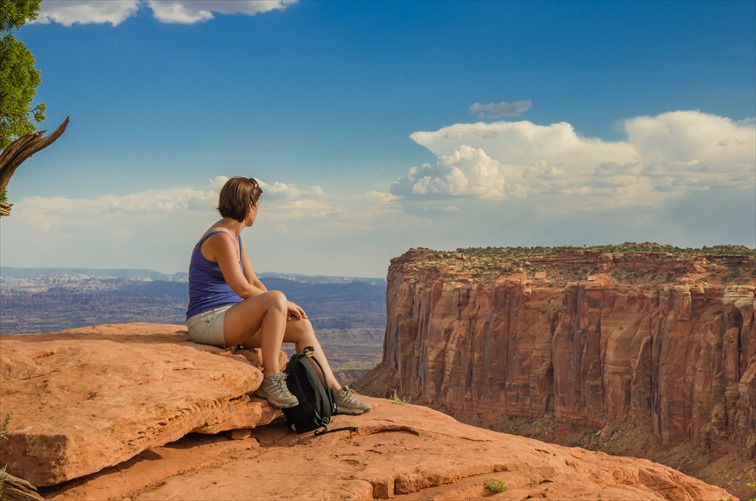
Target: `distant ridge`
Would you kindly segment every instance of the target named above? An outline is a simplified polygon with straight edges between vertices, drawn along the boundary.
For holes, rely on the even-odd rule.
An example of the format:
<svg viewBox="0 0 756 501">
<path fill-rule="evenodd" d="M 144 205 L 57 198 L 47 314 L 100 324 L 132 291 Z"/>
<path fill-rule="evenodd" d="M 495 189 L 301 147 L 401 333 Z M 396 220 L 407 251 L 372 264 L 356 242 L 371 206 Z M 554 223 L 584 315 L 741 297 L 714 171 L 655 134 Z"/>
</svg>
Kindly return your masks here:
<svg viewBox="0 0 756 501">
<path fill-rule="evenodd" d="M 119 278 L 128 280 L 145 281 L 143 280 L 178 282 L 186 282 L 189 275 L 185 272 L 180 272 L 172 274 L 166 274 L 147 269 L 109 269 L 87 268 L 59 268 L 55 267 L 23 268 L 0 266 L 0 277 L 19 278 L 37 278 L 52 275 L 83 275 L 91 277 L 104 278 Z"/>
<path fill-rule="evenodd" d="M 188 272 L 179 272 L 172 274 L 165 274 L 150 269 L 90 268 L 76 268 L 48 267 L 28 268 L 0 266 L 0 277 L 15 278 L 37 278 L 53 275 L 82 275 L 97 278 L 118 278 L 128 280 L 141 281 L 150 280 L 155 281 L 184 282 L 188 281 Z M 276 278 L 311 284 L 347 284 L 353 282 L 362 282 L 371 285 L 385 285 L 387 281 L 383 278 L 369 277 L 355 277 L 291 274 L 272 272 L 260 272 L 259 277 L 263 279 L 268 278 Z"/>
<path fill-rule="evenodd" d="M 188 301 L 187 273 L 165 274 L 151 270 L 67 268 L 24 268 L 0 267 L 0 334 L 36 332 L 47 332 L 100 324 L 138 322 L 184 324 Z M 378 279 L 272 274 L 261 274 L 267 288 L 284 292 L 289 299 L 302 306 L 318 329 L 349 331 L 348 335 L 353 336 L 356 329 L 367 330 L 374 334 L 385 329 L 385 281 Z"/>
<path fill-rule="evenodd" d="M 356 277 L 336 276 L 314 275 L 292 274 L 273 272 L 261 272 L 257 275 L 262 279 L 271 278 L 275 278 L 298 282 L 313 284 L 346 284 L 354 282 L 362 282 L 371 285 L 375 285 L 386 286 L 386 278 L 370 277 Z"/>
</svg>

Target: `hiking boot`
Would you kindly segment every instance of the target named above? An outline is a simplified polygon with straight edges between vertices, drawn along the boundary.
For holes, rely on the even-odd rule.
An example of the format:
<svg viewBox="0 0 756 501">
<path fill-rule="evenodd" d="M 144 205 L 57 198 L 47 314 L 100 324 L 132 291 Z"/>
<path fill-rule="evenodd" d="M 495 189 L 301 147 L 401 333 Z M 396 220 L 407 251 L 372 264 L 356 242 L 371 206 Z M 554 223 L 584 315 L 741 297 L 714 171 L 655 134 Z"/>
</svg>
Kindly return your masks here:
<svg viewBox="0 0 756 501">
<path fill-rule="evenodd" d="M 337 414 L 358 415 L 368 412 L 373 408 L 369 405 L 361 402 L 356 399 L 353 394 L 353 390 L 346 386 L 339 390 L 335 390 L 334 394 Z"/>
<path fill-rule="evenodd" d="M 275 407 L 280 408 L 290 408 L 299 405 L 297 398 L 290 392 L 285 382 L 286 374 L 280 373 L 265 377 L 259 388 L 255 392 L 255 396 L 266 399 Z"/>
</svg>

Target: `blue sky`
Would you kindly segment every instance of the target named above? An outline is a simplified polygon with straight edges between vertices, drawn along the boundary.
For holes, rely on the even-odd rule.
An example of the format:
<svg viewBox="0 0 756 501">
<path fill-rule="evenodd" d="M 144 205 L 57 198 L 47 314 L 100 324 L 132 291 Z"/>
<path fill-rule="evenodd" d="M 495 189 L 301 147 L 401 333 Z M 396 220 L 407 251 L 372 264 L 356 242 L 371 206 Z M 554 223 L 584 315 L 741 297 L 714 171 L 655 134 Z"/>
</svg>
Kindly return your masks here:
<svg viewBox="0 0 756 501">
<path fill-rule="evenodd" d="M 43 79 L 36 99 L 47 103 L 49 131 L 70 114 L 70 128 L 59 141 L 23 164 L 8 185 L 14 213 L 0 222 L 0 264 L 7 266 L 133 267 L 170 272 L 185 270 L 191 246 L 216 216 L 213 208 L 225 176 L 252 175 L 266 184 L 259 221 L 243 234 L 257 271 L 384 277 L 390 260 L 411 247 L 573 245 L 652 241 L 693 247 L 726 243 L 756 246 L 756 2 L 398 2 L 160 1 L 134 0 L 91 2 L 44 0 L 38 22 L 24 26 L 18 34 L 34 54 Z"/>
</svg>

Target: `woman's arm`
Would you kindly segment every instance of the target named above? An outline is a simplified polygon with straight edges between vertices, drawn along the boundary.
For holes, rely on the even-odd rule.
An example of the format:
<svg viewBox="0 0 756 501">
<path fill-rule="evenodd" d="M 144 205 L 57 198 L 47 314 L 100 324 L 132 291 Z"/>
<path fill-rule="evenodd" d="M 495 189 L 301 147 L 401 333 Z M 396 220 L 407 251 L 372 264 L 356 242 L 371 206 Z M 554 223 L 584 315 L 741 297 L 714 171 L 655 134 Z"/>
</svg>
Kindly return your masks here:
<svg viewBox="0 0 756 501">
<path fill-rule="evenodd" d="M 267 292 L 267 289 L 255 274 L 248 257 L 244 243 L 242 243 L 242 262 L 244 271 L 244 275 L 250 284 Z M 308 317 L 302 308 L 289 300 L 288 305 L 288 318 L 305 319 Z"/>
<path fill-rule="evenodd" d="M 238 246 L 230 235 L 224 232 L 224 237 L 220 233 L 209 237 L 201 250 L 206 258 L 217 262 L 225 280 L 236 294 L 245 299 L 266 292 L 267 289 L 254 272 L 249 260 L 243 242 L 241 249 L 241 257 L 242 267 L 238 267 L 239 257 L 237 253 Z M 289 300 L 287 315 L 289 319 L 306 319 L 307 316 L 303 309 Z"/>
<path fill-rule="evenodd" d="M 242 241 L 242 249 L 241 247 L 242 257 L 243 273 L 248 282 L 253 286 L 263 290 L 263 291 L 267 291 L 267 289 L 264 285 L 259 279 L 256 275 L 252 267 L 248 257 L 244 243 Z"/>
<path fill-rule="evenodd" d="M 258 279 L 259 286 L 250 282 L 247 277 L 244 270 L 239 266 L 239 250 L 237 242 L 232 236 L 224 231 L 208 238 L 201 249 L 204 256 L 210 260 L 217 262 L 222 273 L 225 281 L 236 294 L 244 299 L 258 295 L 266 291 Z M 243 252 L 242 259 L 242 264 L 247 255 Z"/>
</svg>

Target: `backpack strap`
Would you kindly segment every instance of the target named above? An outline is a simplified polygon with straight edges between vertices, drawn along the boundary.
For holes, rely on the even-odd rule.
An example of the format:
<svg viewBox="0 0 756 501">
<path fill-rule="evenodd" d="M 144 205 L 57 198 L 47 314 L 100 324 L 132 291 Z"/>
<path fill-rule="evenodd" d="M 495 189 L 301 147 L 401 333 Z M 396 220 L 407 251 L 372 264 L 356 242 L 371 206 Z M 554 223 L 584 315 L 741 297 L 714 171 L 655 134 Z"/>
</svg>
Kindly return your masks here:
<svg viewBox="0 0 756 501">
<path fill-rule="evenodd" d="M 305 357 L 315 363 L 320 372 L 320 377 L 323 383 L 323 386 L 330 399 L 331 409 L 331 413 L 332 415 L 335 409 L 335 405 L 333 391 L 328 385 L 325 377 L 325 373 L 322 366 L 315 356 L 315 352 L 313 346 L 308 346 L 303 349 Z"/>
<path fill-rule="evenodd" d="M 336 428 L 328 430 L 328 425 L 326 425 L 320 430 L 316 430 L 314 435 L 317 436 L 340 431 L 344 431 L 357 432 L 357 427 L 353 426 L 349 426 Z M 314 347 L 309 346 L 304 349 L 306 354 L 305 356 L 311 360 L 315 362 L 320 371 L 321 375 L 325 374 L 322 367 L 320 363 L 314 355 Z M 331 388 L 324 382 L 324 386 L 326 387 L 326 391 L 332 394 Z"/>
<path fill-rule="evenodd" d="M 345 431 L 356 432 L 358 431 L 357 427 L 353 426 L 349 426 L 336 428 L 329 430 L 327 425 L 321 430 L 314 431 L 314 435 L 317 436 L 340 431 Z"/>
</svg>

